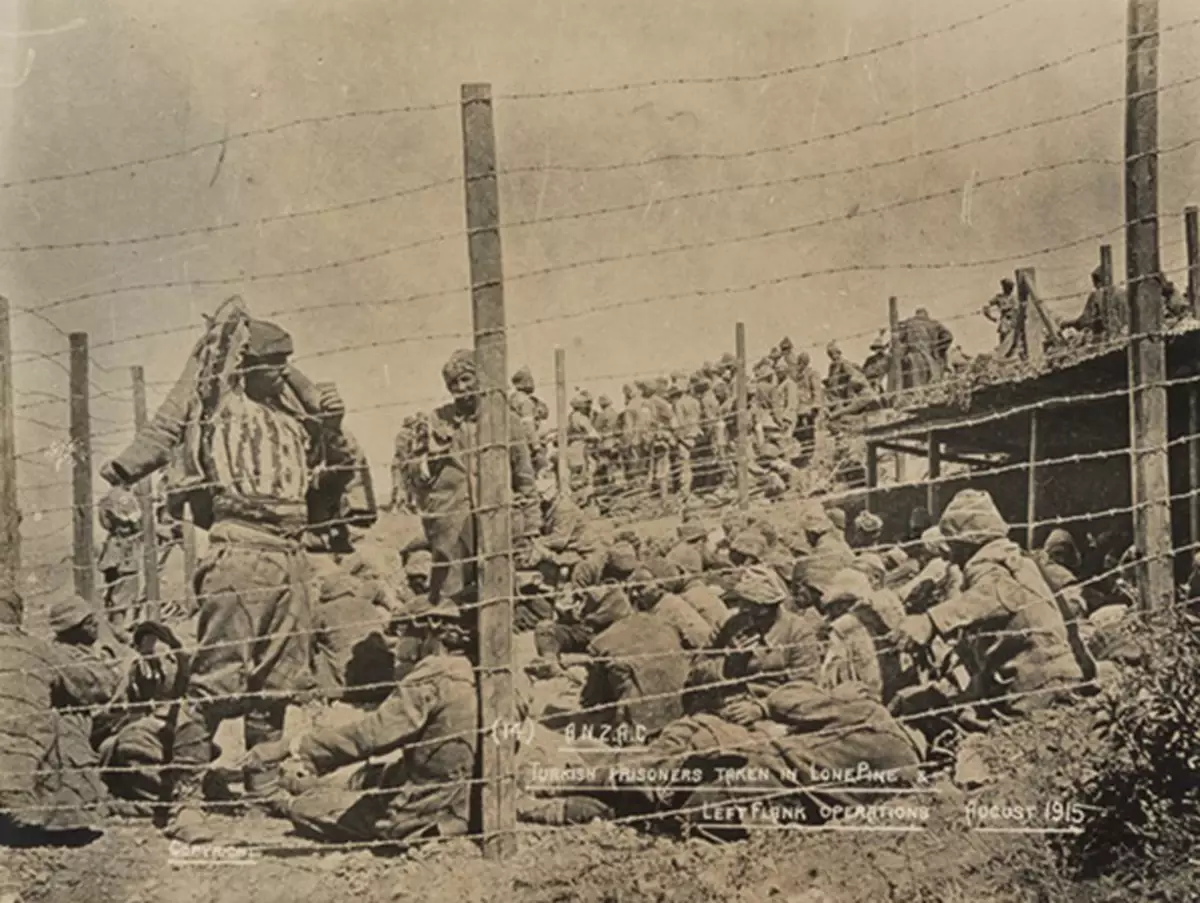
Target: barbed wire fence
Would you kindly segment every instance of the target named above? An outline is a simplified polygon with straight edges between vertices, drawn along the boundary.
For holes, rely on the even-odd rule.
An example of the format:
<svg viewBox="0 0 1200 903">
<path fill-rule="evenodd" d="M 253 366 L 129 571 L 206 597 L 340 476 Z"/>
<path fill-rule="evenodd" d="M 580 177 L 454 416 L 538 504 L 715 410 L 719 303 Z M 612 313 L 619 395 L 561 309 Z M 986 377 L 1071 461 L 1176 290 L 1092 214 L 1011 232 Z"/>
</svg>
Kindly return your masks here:
<svg viewBox="0 0 1200 903">
<path fill-rule="evenodd" d="M 1123 38 L 1073 52 L 1024 72 L 912 111 L 799 141 L 729 154 L 695 152 L 575 167 L 503 167 L 499 161 L 492 121 L 493 106 L 652 89 L 668 85 L 772 79 L 834 65 L 969 27 L 1025 2 L 1016 0 L 938 31 L 812 65 L 743 77 L 681 79 L 597 88 L 493 96 L 488 85 L 465 86 L 460 102 L 343 112 L 244 131 L 167 154 L 75 172 L 0 183 L 0 190 L 75 180 L 133 167 L 158 165 L 314 122 L 462 111 L 465 175 L 296 212 L 138 235 L 54 243 L 12 244 L 0 254 L 33 254 L 124 247 L 271 225 L 368 208 L 463 184 L 466 196 L 466 227 L 345 258 L 271 271 L 145 282 L 74 293 L 31 308 L 0 309 L 0 504 L 3 508 L 3 573 L 9 596 L 26 600 L 26 625 L 38 625 L 37 600 L 58 590 L 29 583 L 21 564 L 21 542 L 61 537 L 61 531 L 22 534 L 19 491 L 70 490 L 69 504 L 39 507 L 39 516 L 71 512 L 73 553 L 50 566 L 72 565 L 75 591 L 90 599 L 96 595 L 94 470 L 97 461 L 119 451 L 131 425 L 140 430 L 147 420 L 146 389 L 171 387 L 175 380 L 147 381 L 139 365 L 119 390 L 99 381 L 123 372 L 104 368 L 92 355 L 97 350 L 200 330 L 203 322 L 100 341 L 62 329 L 50 313 L 126 293 L 240 287 L 340 271 L 416 249 L 466 239 L 471 273 L 466 285 L 381 298 L 360 298 L 254 314 L 285 318 L 311 311 L 348 311 L 365 306 L 407 309 L 471 297 L 473 329 L 386 337 L 299 353 L 296 360 L 431 341 L 473 342 L 480 379 L 478 440 L 465 454 L 478 459 L 479 487 L 466 513 L 478 523 L 478 547 L 470 557 L 444 565 L 479 565 L 479 601 L 464 606 L 478 612 L 480 717 L 469 735 L 481 754 L 481 774 L 452 784 L 481 794 L 482 825 L 474 832 L 491 855 L 508 855 L 519 834 L 543 830 L 517 826 L 517 797 L 529 792 L 512 730 L 523 716 L 514 680 L 520 667 L 514 647 L 514 607 L 519 604 L 511 449 L 524 444 L 509 404 L 508 337 L 539 325 L 713 297 L 728 298 L 822 277 L 884 271 L 971 270 L 1010 266 L 1016 269 L 1026 341 L 1044 371 L 1125 351 L 1136 364 L 1120 386 L 1047 397 L 928 424 L 867 427 L 862 457 L 835 482 L 807 489 L 826 504 L 878 506 L 881 493 L 922 492 L 933 516 L 952 488 L 1015 476 L 1025 478 L 1025 504 L 1009 526 L 1024 529 L 1031 548 L 1038 529 L 1113 519 L 1128 520 L 1138 548 L 1144 619 L 1169 606 L 1171 559 L 1199 548 L 1196 373 L 1170 365 L 1169 344 L 1187 339 L 1164 328 L 1153 292 L 1165 274 L 1187 273 L 1190 312 L 1195 315 L 1200 277 L 1195 207 L 1185 213 L 1184 239 L 1159 244 L 1157 206 L 1138 193 L 1123 222 L 1049 246 L 967 260 L 810 268 L 745 283 L 636 297 L 509 322 L 504 307 L 504 286 L 585 269 L 624 266 L 664 256 L 700 253 L 823 229 L 853 217 L 881 214 L 963 194 L 961 185 L 856 210 L 741 234 L 608 254 L 511 273 L 502 272 L 500 247 L 505 234 L 642 210 L 643 202 L 505 222 L 499 208 L 501 180 L 550 171 L 595 173 L 690 161 L 785 154 L 961 103 L 1128 41 L 1131 57 L 1140 58 L 1147 41 L 1200 24 L 1200 17 L 1159 29 L 1155 21 Z M 1129 263 L 1125 280 L 1113 278 L 1110 245 L 1100 256 L 1108 286 L 1129 291 L 1133 315 L 1127 335 L 1109 338 L 1076 356 L 1049 343 L 1037 312 L 1039 305 L 1079 300 L 1078 293 L 1040 294 L 1031 264 L 1123 234 L 1128 235 Z M 1124 105 L 1133 121 L 1145 122 L 1159 95 L 1200 81 L 1199 74 L 1165 84 L 1143 83 L 1101 104 L 877 163 L 681 193 L 660 200 L 684 201 L 849 176 L 1010 137 Z M 722 498 L 703 515 L 772 510 L 759 485 L 751 485 L 751 374 L 743 324 L 737 324 L 733 409 L 696 423 L 703 433 L 721 426 L 731 438 L 722 476 L 735 495 Z M 1050 516 L 1038 496 L 1039 481 L 1049 469 L 1130 462 L 1129 497 L 1102 509 Z M 1037 439 L 1040 413 L 1107 403 L 1129 412 L 1129 436 L 1119 447 L 1047 453 Z M 907 386 L 898 372 L 896 316 L 891 318 L 892 367 L 875 405 L 887 419 L 985 389 L 974 374 L 954 373 L 932 386 Z M 1153 185 L 1158 160 L 1199 143 L 1200 136 L 1167 148 L 1130 146 L 1122 159 L 1080 157 L 976 180 L 972 191 L 1075 167 L 1124 168 L 1130 180 Z M 972 426 L 1025 423 L 1027 458 L 964 458 L 967 471 L 943 471 L 945 436 Z M 650 501 L 689 492 L 677 455 L 658 487 L 632 479 L 608 496 L 627 505 L 618 526 L 653 533 L 675 508 L 652 508 Z M 567 452 L 578 442 L 567 421 L 570 385 L 661 377 L 662 366 L 636 372 L 571 375 L 565 350 L 555 380 L 558 492 L 573 492 Z M 160 599 L 154 492 L 146 482 L 141 487 L 145 590 L 151 618 L 177 603 L 188 612 L 205 598 Z M 66 341 L 60 351 L 12 350 L 10 318 L 15 313 L 46 323 Z M 917 479 L 880 480 L 880 452 L 911 456 L 917 431 L 928 439 L 922 451 L 929 471 Z M 50 361 L 70 377 L 67 394 L 21 389 L 13 367 Z M 432 397 L 349 405 L 347 417 L 424 410 L 446 399 Z M 19 456 L 14 437 L 23 425 L 56 435 L 52 442 Z M 1173 541 L 1169 512 L 1175 503 L 1188 506 L 1189 541 Z M 97 398 L 129 405 L 129 420 L 103 419 L 91 409 Z M 190 589 L 196 554 L 194 531 L 184 523 L 185 587 Z M 1186 398 L 1187 427 L 1168 426 L 1167 397 Z M 835 788 L 813 785 L 755 792 L 765 798 L 827 792 Z M 688 808 L 668 805 L 628 822 L 687 816 Z M 61 478 L 19 484 L 18 471 L 49 468 Z M 1159 250 L 1186 247 L 1186 261 L 1175 267 L 1162 267 Z M 980 316 L 977 302 L 939 317 L 944 323 Z M 40 410 L 55 405 L 67 408 L 66 431 Z M 579 714 L 605 715 L 622 704 L 609 702 L 584 707 Z M 655 762 L 654 748 L 629 751 L 630 763 Z M 1175 480 L 1177 453 L 1187 457 L 1188 481 Z M 1087 578 L 1099 584 L 1128 568 L 1125 564 Z M 351 841 L 339 848 L 385 846 L 392 841 Z M 878 334 L 874 329 L 837 337 L 845 343 Z M 8 605 L 6 619 L 20 621 L 19 605 Z M 599 442 L 622 441 L 622 433 L 603 433 Z M 339 624 L 347 632 L 375 624 Z M 811 458 L 818 439 L 799 451 Z M 104 707 L 88 705 L 77 710 L 94 714 Z"/>
</svg>

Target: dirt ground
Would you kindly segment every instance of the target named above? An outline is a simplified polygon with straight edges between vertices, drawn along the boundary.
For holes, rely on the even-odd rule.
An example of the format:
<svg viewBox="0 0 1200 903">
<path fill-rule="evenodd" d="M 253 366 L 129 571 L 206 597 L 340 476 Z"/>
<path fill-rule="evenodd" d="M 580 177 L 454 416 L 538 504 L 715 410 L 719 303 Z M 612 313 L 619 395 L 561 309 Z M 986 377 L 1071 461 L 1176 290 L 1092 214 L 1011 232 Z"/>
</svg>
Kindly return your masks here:
<svg viewBox="0 0 1200 903">
<path fill-rule="evenodd" d="M 287 823 L 261 818 L 220 818 L 224 828 L 218 848 L 206 854 L 167 843 L 147 821 L 122 820 L 86 848 L 9 850 L 4 861 L 25 903 L 181 903 L 216 900 L 232 903 L 410 901 L 469 903 L 630 903 L 638 901 L 702 903 L 768 901 L 791 903 L 1094 903 L 1151 899 L 1174 903 L 1200 899 L 1200 870 L 1177 876 L 1169 888 L 1144 895 L 1114 886 L 1070 885 L 1059 875 L 1046 835 L 982 833 L 968 829 L 967 805 L 1042 805 L 1060 799 L 1091 730 L 1089 712 L 1079 708 L 1000 728 L 973 738 L 976 788 L 962 789 L 946 773 L 935 781 L 924 831 L 908 833 L 764 830 L 741 842 L 717 845 L 701 840 L 647 835 L 626 826 L 597 823 L 581 827 L 549 829 L 521 826 L 516 855 L 503 862 L 488 861 L 470 840 L 438 842 L 403 856 L 372 849 L 324 849 L 290 835 Z"/>
</svg>

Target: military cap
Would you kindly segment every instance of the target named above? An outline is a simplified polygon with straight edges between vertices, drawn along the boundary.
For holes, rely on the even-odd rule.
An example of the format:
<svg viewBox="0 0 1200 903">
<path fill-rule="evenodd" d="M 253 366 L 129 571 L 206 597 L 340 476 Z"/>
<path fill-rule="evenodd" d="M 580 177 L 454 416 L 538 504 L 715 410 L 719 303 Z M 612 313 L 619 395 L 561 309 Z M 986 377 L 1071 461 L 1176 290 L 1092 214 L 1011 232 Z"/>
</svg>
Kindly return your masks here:
<svg viewBox="0 0 1200 903">
<path fill-rule="evenodd" d="M 288 332 L 276 324 L 268 321 L 260 320 L 249 320 L 248 327 L 246 354 L 252 357 L 261 358 L 270 356 L 291 355 L 294 351 L 292 339 Z"/>
</svg>

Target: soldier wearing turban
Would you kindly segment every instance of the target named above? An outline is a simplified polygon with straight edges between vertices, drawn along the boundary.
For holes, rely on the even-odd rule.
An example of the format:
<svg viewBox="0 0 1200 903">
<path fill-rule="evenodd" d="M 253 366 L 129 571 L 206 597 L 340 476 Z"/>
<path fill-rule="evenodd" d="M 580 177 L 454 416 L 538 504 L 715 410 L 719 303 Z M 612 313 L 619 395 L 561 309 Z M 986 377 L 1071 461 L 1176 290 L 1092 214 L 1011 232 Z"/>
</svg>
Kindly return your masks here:
<svg viewBox="0 0 1200 903">
<path fill-rule="evenodd" d="M 333 385 L 314 385 L 289 362 L 294 349 L 291 336 L 277 324 L 251 318 L 239 298 L 232 298 L 212 317 L 176 385 L 153 418 L 123 453 L 104 465 L 100 473 L 114 486 L 130 487 L 170 463 L 180 462 L 185 473 L 178 486 L 190 496 L 198 525 L 208 529 L 210 552 L 198 566 L 195 581 L 200 604 L 198 637 L 180 723 L 201 725 L 198 741 L 175 751 L 176 763 L 187 766 L 172 780 L 168 832 L 185 843 L 212 840 L 212 830 L 198 804 L 203 794 L 203 769 L 214 756 L 211 739 L 222 719 L 243 716 L 246 748 L 280 739 L 290 695 L 312 689 L 310 579 L 306 545 L 348 546 L 350 526 L 370 526 L 377 516 L 367 461 L 342 425 L 345 407 Z M 278 770 L 250 768 L 243 774 L 249 797 L 268 807 L 278 790 Z"/>
</svg>

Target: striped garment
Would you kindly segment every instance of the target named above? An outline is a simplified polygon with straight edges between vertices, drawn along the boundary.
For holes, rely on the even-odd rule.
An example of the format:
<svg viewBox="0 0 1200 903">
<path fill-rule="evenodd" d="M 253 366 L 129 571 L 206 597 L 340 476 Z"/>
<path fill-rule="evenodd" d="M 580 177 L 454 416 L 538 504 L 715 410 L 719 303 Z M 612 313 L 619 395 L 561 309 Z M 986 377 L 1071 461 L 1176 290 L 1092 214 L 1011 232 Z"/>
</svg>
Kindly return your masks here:
<svg viewBox="0 0 1200 903">
<path fill-rule="evenodd" d="M 287 412 L 252 401 L 241 392 L 226 392 L 215 412 L 209 450 L 215 479 L 220 486 L 221 507 L 229 515 L 250 520 L 293 522 L 296 517 L 302 524 L 306 515 L 306 494 L 309 488 L 308 435 L 301 423 Z"/>
</svg>

